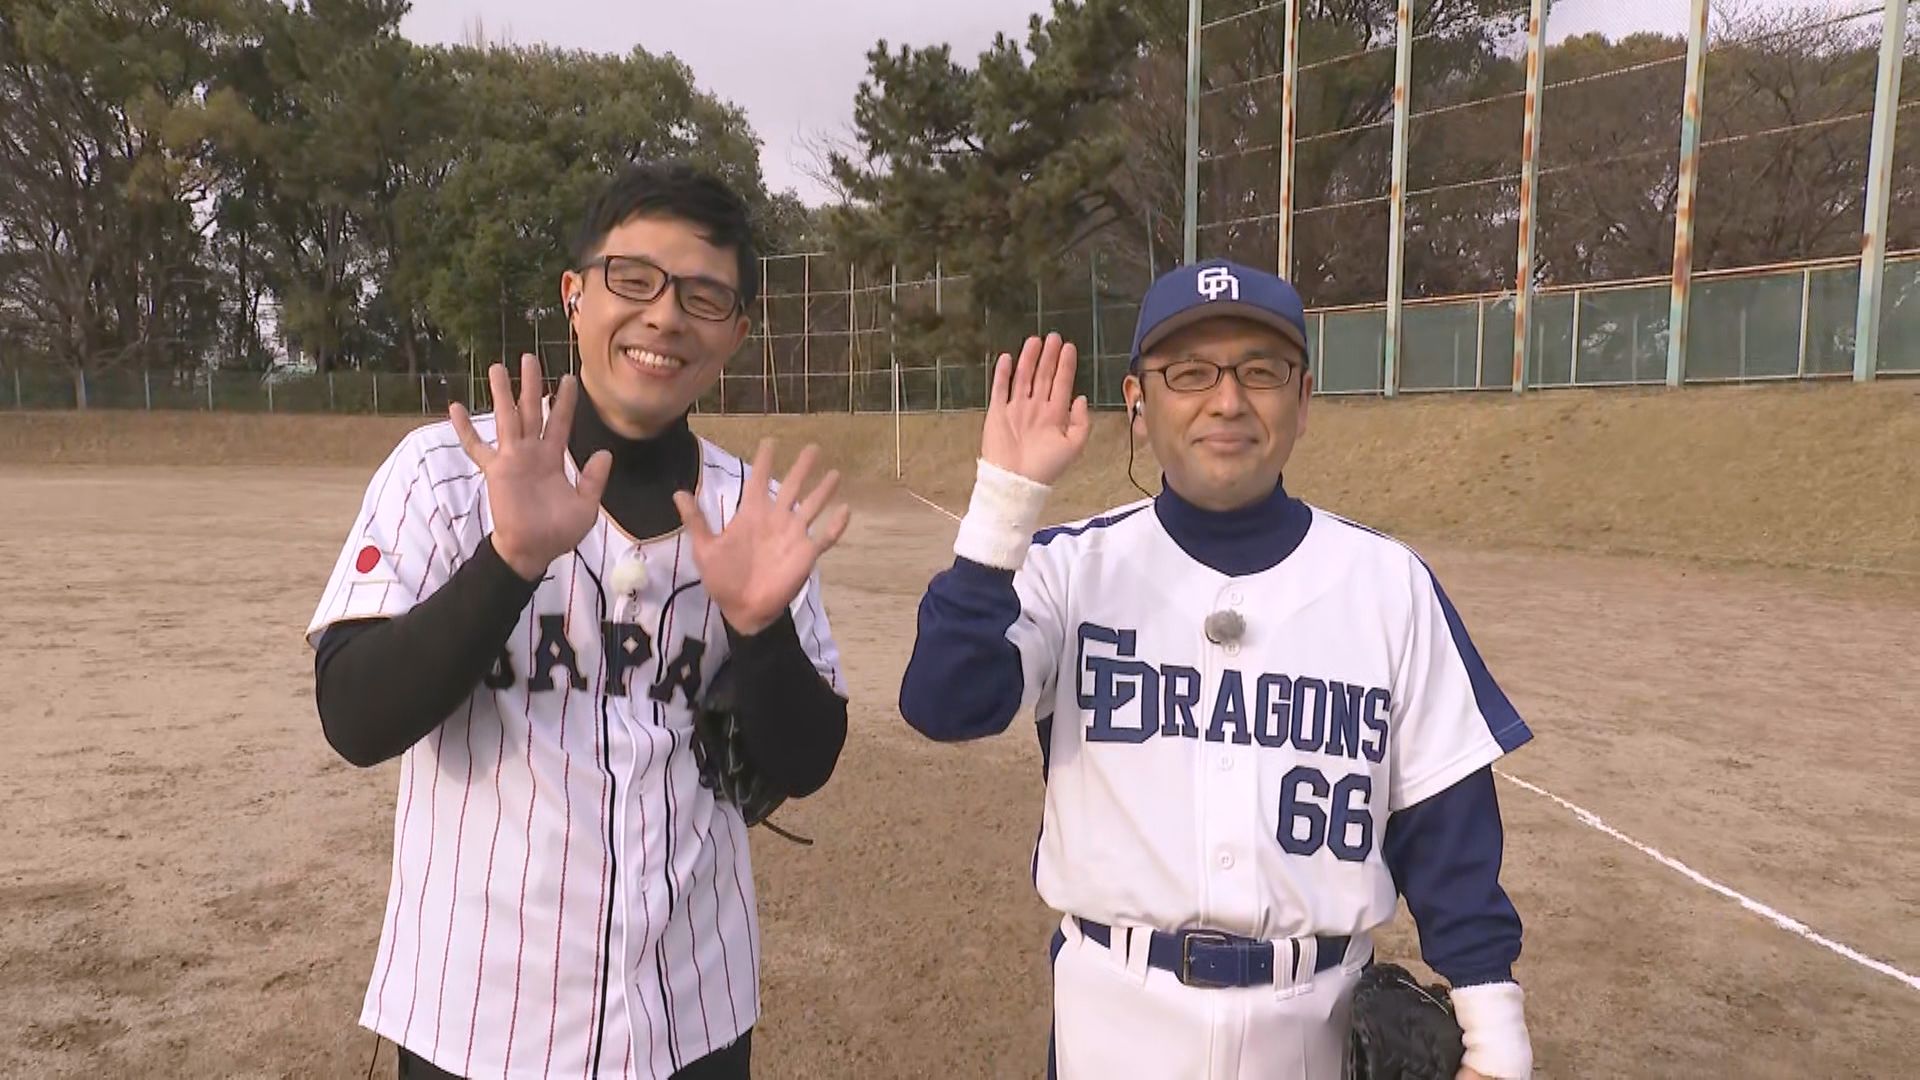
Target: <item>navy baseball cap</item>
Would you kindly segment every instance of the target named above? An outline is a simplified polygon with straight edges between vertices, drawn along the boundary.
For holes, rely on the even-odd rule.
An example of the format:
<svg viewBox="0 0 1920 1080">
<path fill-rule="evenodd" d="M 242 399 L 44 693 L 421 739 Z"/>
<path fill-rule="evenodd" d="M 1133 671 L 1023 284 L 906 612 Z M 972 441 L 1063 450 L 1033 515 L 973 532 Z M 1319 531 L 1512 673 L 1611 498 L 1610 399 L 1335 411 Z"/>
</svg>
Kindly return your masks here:
<svg viewBox="0 0 1920 1080">
<path fill-rule="evenodd" d="M 1294 287 L 1279 276 L 1223 259 L 1213 259 L 1173 269 L 1153 282 L 1142 301 L 1129 366 L 1137 371 L 1144 355 L 1174 332 L 1209 318 L 1232 317 L 1245 319 L 1271 328 L 1307 352 L 1303 302 Z"/>
</svg>

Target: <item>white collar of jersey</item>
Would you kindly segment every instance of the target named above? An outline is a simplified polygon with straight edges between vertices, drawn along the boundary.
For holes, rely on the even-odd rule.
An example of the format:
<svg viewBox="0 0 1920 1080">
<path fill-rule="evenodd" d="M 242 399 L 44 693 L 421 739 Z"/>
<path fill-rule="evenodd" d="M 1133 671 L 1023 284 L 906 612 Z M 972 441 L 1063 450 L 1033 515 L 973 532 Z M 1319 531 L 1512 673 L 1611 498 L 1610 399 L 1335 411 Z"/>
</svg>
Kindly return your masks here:
<svg viewBox="0 0 1920 1080">
<path fill-rule="evenodd" d="M 1222 574 L 1241 577 L 1270 569 L 1288 557 L 1302 542 L 1312 521 L 1312 510 L 1286 493 L 1283 477 L 1269 497 L 1231 511 L 1209 511 L 1192 504 L 1167 485 L 1163 476 L 1161 494 L 1154 499 L 1155 514 L 1166 532 L 1187 555 Z"/>
</svg>

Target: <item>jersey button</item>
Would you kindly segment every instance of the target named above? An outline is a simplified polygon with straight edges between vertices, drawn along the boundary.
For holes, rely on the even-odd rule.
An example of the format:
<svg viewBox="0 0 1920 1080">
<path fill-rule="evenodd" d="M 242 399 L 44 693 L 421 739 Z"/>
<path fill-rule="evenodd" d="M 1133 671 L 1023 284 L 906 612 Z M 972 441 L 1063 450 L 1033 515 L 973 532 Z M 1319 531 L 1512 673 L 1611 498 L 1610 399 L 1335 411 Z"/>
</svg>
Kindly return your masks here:
<svg viewBox="0 0 1920 1080">
<path fill-rule="evenodd" d="M 1226 869 L 1230 869 L 1234 863 L 1234 859 L 1231 853 L 1223 851 L 1218 854 L 1218 863 L 1221 868 Z"/>
<path fill-rule="evenodd" d="M 1242 593 L 1238 591 L 1233 591 L 1228 594 L 1227 599 L 1230 605 L 1238 606 L 1242 603 L 1244 598 Z"/>
<path fill-rule="evenodd" d="M 1224 646 L 1224 651 L 1227 656 L 1237 656 L 1240 650 L 1238 643 L 1230 642 Z"/>
<path fill-rule="evenodd" d="M 1222 754 L 1218 760 L 1218 767 L 1223 771 L 1228 771 L 1232 769 L 1233 765 L 1233 757 L 1229 754 Z"/>
</svg>

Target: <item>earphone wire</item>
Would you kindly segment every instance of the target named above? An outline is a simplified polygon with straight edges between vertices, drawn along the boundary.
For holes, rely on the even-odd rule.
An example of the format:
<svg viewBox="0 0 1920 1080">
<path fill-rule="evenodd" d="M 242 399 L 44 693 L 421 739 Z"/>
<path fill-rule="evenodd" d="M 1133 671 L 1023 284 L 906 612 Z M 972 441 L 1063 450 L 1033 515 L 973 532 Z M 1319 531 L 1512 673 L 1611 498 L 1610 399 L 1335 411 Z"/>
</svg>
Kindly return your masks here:
<svg viewBox="0 0 1920 1080">
<path fill-rule="evenodd" d="M 1128 410 L 1126 421 L 1129 455 L 1128 453 L 1127 474 L 1129 481 L 1142 495 L 1151 500 L 1156 497 L 1141 485 L 1135 476 L 1136 438 L 1133 428 L 1133 422 L 1143 408 L 1144 400 L 1144 386 L 1141 386 L 1141 400 Z"/>
</svg>

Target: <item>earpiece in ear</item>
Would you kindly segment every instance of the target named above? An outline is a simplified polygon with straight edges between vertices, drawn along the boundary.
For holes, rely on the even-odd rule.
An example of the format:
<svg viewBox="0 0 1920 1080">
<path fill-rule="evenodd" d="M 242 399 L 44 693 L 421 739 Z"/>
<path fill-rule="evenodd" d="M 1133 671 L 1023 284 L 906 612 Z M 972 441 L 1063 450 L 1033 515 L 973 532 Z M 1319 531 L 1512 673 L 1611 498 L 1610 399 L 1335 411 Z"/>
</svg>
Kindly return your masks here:
<svg viewBox="0 0 1920 1080">
<path fill-rule="evenodd" d="M 569 315 L 573 315 L 577 314 L 581 300 L 581 294 L 577 292 L 568 297 L 566 304 Z"/>
</svg>

